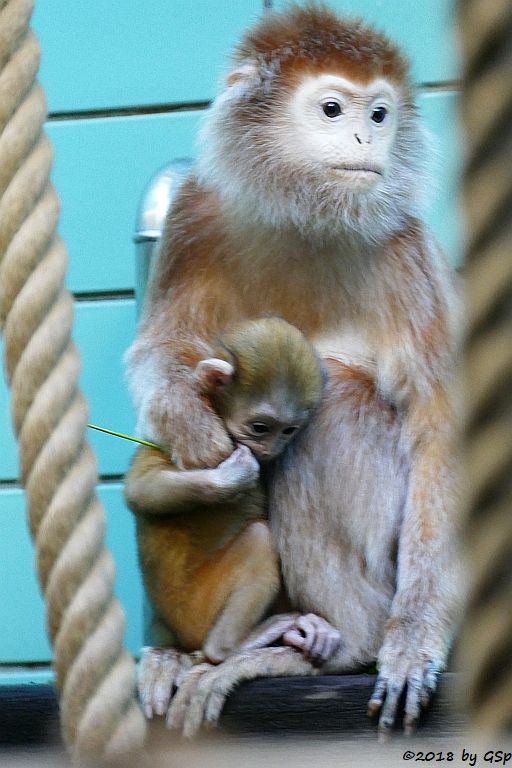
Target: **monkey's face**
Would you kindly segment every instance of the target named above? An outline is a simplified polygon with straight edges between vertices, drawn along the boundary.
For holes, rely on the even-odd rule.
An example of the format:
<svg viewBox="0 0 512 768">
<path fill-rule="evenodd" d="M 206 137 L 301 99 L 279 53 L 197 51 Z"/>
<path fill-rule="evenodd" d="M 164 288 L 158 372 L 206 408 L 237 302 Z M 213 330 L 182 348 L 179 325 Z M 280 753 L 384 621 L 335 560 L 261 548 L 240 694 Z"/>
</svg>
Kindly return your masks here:
<svg viewBox="0 0 512 768">
<path fill-rule="evenodd" d="M 284 73 L 265 83 L 258 68 L 249 65 L 236 73 L 226 91 L 214 102 L 202 132 L 204 146 L 199 161 L 199 175 L 205 184 L 214 186 L 236 220 L 279 228 L 292 226 L 311 237 L 337 238 L 344 230 L 374 242 L 401 227 L 405 215 L 416 214 L 422 198 L 426 155 L 424 130 L 418 120 L 409 87 L 381 77 L 366 82 L 355 81 L 331 71 L 297 74 L 287 80 Z"/>
<path fill-rule="evenodd" d="M 270 461 L 281 453 L 307 420 L 308 413 L 296 407 L 289 407 L 281 409 L 273 407 L 271 403 L 261 402 L 248 409 L 240 407 L 234 412 L 225 417 L 226 428 L 236 443 L 246 445 L 260 462 Z"/>
<path fill-rule="evenodd" d="M 391 84 L 384 80 L 376 80 L 366 85 L 353 83 L 342 77 L 329 74 L 305 77 L 293 94 L 288 107 L 289 114 L 287 138 L 298 161 L 307 164 L 317 171 L 318 177 L 335 183 L 340 189 L 355 192 L 368 190 L 381 184 L 390 165 L 392 146 L 396 136 L 398 94 Z"/>
</svg>

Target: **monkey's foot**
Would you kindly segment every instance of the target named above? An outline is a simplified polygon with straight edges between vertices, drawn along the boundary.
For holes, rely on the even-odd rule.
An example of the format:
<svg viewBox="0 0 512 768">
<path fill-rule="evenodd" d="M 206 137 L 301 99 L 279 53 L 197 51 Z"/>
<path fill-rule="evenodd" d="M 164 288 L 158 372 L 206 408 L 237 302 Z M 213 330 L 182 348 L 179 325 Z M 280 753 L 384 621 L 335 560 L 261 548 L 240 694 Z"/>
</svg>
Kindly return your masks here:
<svg viewBox="0 0 512 768">
<path fill-rule="evenodd" d="M 259 476 L 259 465 L 249 448 L 240 444 L 227 459 L 217 466 L 213 476 L 216 487 L 226 491 L 228 494 L 242 492 L 254 487 L 258 480 Z"/>
<path fill-rule="evenodd" d="M 232 690 L 242 682 L 260 677 L 268 677 L 317 674 L 318 670 L 293 649 L 285 647 L 272 647 L 234 653 L 218 666 L 206 664 L 199 665 L 187 673 L 171 703 L 167 718 L 168 727 L 182 731 L 185 737 L 193 737 L 203 724 L 212 727 L 216 725 L 227 697 Z"/>
<path fill-rule="evenodd" d="M 394 724 L 397 714 L 398 706 L 403 690 L 407 688 L 406 694 L 404 724 L 404 731 L 406 735 L 411 735 L 415 730 L 422 708 L 427 706 L 437 686 L 437 679 L 440 667 L 431 660 L 420 659 L 418 653 L 416 659 L 411 659 L 411 651 L 400 654 L 395 654 L 393 662 L 380 663 L 380 670 L 373 693 L 368 705 L 368 713 L 370 717 L 380 713 L 378 728 L 380 741 L 386 741 Z"/>
<path fill-rule="evenodd" d="M 283 639 L 284 643 L 301 651 L 306 658 L 317 664 L 321 664 L 327 661 L 334 655 L 341 645 L 341 635 L 339 631 L 324 619 L 311 613 L 298 617 L 291 629 L 285 632 Z"/>
<path fill-rule="evenodd" d="M 148 647 L 142 648 L 137 677 L 139 694 L 144 712 L 147 718 L 152 718 L 153 714 L 160 715 L 166 715 L 174 691 L 187 671 L 193 666 L 194 662 L 190 655 L 173 648 Z"/>
<path fill-rule="evenodd" d="M 285 633 L 294 628 L 300 616 L 298 612 L 274 615 L 262 622 L 254 629 L 240 645 L 239 650 L 247 650 L 266 647 L 271 645 L 284 637 Z"/>
</svg>

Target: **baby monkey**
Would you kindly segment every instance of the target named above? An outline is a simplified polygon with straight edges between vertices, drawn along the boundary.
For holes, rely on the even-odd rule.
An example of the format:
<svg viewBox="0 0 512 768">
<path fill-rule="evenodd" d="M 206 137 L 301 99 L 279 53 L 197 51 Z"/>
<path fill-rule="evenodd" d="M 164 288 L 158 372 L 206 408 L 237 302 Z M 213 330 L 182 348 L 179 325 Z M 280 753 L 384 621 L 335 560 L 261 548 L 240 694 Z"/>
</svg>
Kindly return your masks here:
<svg viewBox="0 0 512 768">
<path fill-rule="evenodd" d="M 125 492 L 127 503 L 136 515 L 139 559 L 146 590 L 158 617 L 171 631 L 184 651 L 202 650 L 209 662 L 220 662 L 241 643 L 272 603 L 280 587 L 279 567 L 267 522 L 265 497 L 259 477 L 259 464 L 274 459 L 305 424 L 320 401 L 322 382 L 320 363 L 311 345 L 297 328 L 276 317 L 242 322 L 222 335 L 215 357 L 199 361 L 195 371 L 196 386 L 223 422 L 236 447 L 231 456 L 215 468 L 179 469 L 163 451 L 145 447 L 139 449 L 128 477 Z"/>
</svg>

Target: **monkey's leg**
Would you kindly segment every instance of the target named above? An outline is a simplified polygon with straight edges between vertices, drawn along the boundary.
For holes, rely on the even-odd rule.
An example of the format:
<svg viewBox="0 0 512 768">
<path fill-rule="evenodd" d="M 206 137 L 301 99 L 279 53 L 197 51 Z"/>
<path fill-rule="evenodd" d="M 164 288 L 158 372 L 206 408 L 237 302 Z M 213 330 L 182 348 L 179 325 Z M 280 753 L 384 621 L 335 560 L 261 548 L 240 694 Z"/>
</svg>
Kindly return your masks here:
<svg viewBox="0 0 512 768">
<path fill-rule="evenodd" d="M 241 492 L 254 487 L 259 475 L 259 465 L 249 449 L 244 446 L 238 446 L 229 457 L 214 469 L 179 470 L 172 464 L 171 459 L 162 451 L 144 446 L 138 450 L 126 479 L 124 493 L 128 505 L 135 513 L 168 514 L 181 511 L 195 504 L 206 505 L 228 500 Z"/>
<path fill-rule="evenodd" d="M 197 572 L 188 585 L 188 598 L 181 610 L 174 606 L 174 612 L 169 618 L 186 648 L 203 646 L 206 657 L 215 662 L 221 661 L 238 645 L 272 602 L 279 588 L 279 571 L 268 528 L 264 522 L 255 522 L 250 525 L 231 542 L 220 557 L 216 557 Z M 193 656 L 172 647 L 145 647 L 142 653 L 139 669 L 139 689 L 145 713 L 149 718 L 155 713 L 161 715 L 167 711 L 174 690 L 181 678 L 197 661 Z M 299 614 L 288 614 L 268 620 L 252 640 L 253 647 L 261 647 L 277 639 L 297 625 Z M 158 637 L 164 646 L 176 644 L 176 639 L 170 634 L 168 644 L 165 637 Z"/>
<path fill-rule="evenodd" d="M 217 595 L 217 603 L 223 603 L 203 646 L 206 657 L 213 662 L 219 662 L 226 658 L 241 642 L 260 619 L 275 597 L 279 589 L 280 581 L 277 559 L 273 546 L 269 529 L 266 523 L 258 521 L 251 524 L 230 543 L 228 550 L 216 567 L 221 570 L 220 588 Z"/>
</svg>

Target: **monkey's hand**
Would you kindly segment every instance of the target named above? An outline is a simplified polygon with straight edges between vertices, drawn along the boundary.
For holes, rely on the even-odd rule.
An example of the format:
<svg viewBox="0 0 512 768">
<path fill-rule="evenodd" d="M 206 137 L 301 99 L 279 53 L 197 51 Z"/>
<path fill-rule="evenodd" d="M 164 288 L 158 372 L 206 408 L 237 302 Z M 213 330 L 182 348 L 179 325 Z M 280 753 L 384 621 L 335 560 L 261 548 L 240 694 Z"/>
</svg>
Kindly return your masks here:
<svg viewBox="0 0 512 768">
<path fill-rule="evenodd" d="M 156 394 L 143 413 L 141 422 L 147 425 L 145 432 L 149 435 L 151 440 L 170 452 L 173 461 L 179 470 L 213 468 L 230 456 L 234 448 L 233 442 L 227 431 L 223 422 L 211 408 L 207 406 L 191 388 L 189 383 L 176 381 L 172 391 L 164 388 Z"/>
<path fill-rule="evenodd" d="M 415 730 L 420 714 L 421 708 L 427 706 L 437 686 L 437 677 L 440 670 L 440 663 L 429 657 L 424 651 L 420 651 L 411 640 L 400 642 L 398 637 L 392 634 L 385 642 L 379 656 L 379 673 L 373 693 L 368 705 L 368 713 L 371 717 L 380 713 L 378 728 L 380 740 L 387 740 L 397 715 L 398 705 L 403 691 L 406 687 L 404 730 L 406 735 L 411 735 Z"/>
<path fill-rule="evenodd" d="M 231 455 L 216 468 L 213 472 L 213 476 L 216 492 L 222 496 L 228 498 L 251 489 L 255 486 L 259 478 L 259 464 L 249 448 L 243 445 L 238 445 Z"/>
<path fill-rule="evenodd" d="M 193 660 L 190 654 L 185 653 L 173 648 L 144 647 L 141 652 L 141 657 L 138 669 L 137 679 L 139 694 L 144 712 L 147 718 L 152 718 L 153 714 L 160 715 L 166 715 L 174 691 L 187 671 L 193 666 Z"/>
<path fill-rule="evenodd" d="M 316 664 L 321 664 L 327 661 L 334 655 L 341 645 L 341 633 L 325 620 L 315 614 L 310 613 L 297 617 L 293 627 L 284 633 L 283 638 L 284 643 L 301 651 L 305 658 Z"/>
</svg>

